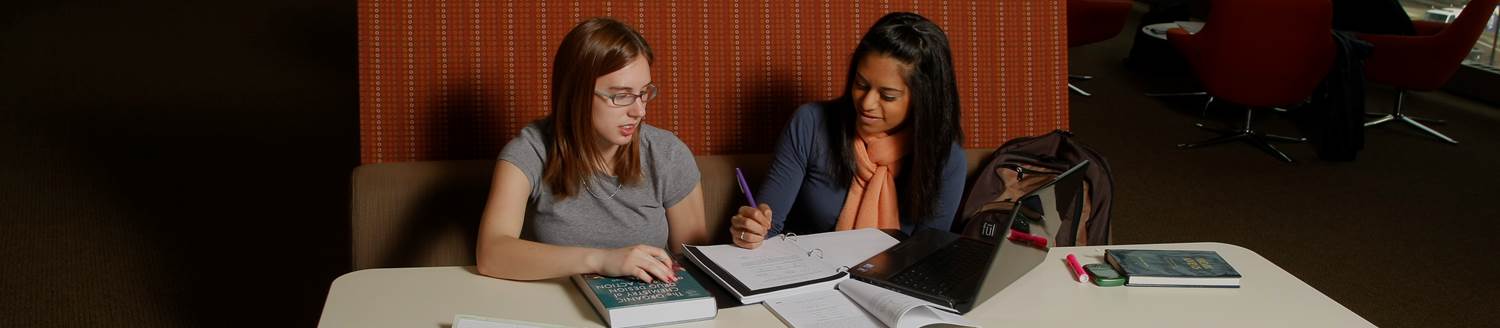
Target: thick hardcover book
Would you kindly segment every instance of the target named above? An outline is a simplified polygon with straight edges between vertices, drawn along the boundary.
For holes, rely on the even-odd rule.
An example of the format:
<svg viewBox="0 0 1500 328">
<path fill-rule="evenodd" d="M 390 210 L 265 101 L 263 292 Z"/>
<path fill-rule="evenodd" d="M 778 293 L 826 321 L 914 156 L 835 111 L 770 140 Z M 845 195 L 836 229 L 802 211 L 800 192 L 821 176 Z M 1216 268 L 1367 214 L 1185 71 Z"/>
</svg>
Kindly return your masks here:
<svg viewBox="0 0 1500 328">
<path fill-rule="evenodd" d="M 631 277 L 606 277 L 595 274 L 576 275 L 572 279 L 593 305 L 596 310 L 610 327 L 642 327 L 709 319 L 716 317 L 717 309 L 714 298 L 710 294 L 686 269 L 677 268 L 677 276 L 681 279 L 674 283 L 658 282 L 646 283 Z"/>
<path fill-rule="evenodd" d="M 1241 275 L 1226 261 L 1214 251 L 1184 250 L 1145 250 L 1111 249 L 1106 251 L 1106 261 L 1126 276 L 1128 286 L 1169 287 L 1205 287 L 1236 288 L 1240 286 Z"/>
</svg>

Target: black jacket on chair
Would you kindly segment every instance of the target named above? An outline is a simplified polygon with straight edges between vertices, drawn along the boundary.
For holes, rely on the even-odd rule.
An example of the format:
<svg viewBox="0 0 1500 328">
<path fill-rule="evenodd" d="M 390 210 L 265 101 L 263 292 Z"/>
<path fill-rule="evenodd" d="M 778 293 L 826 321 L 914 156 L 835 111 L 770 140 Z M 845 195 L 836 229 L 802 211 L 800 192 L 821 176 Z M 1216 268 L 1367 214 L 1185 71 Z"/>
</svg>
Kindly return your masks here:
<svg viewBox="0 0 1500 328">
<path fill-rule="evenodd" d="M 1364 144 L 1365 83 L 1363 63 L 1373 49 L 1372 45 L 1355 37 L 1352 33 L 1335 31 L 1332 37 L 1337 49 L 1334 65 L 1313 96 L 1310 103 L 1296 112 L 1296 121 L 1303 133 L 1314 146 L 1319 157 L 1331 161 L 1354 161 Z"/>
</svg>

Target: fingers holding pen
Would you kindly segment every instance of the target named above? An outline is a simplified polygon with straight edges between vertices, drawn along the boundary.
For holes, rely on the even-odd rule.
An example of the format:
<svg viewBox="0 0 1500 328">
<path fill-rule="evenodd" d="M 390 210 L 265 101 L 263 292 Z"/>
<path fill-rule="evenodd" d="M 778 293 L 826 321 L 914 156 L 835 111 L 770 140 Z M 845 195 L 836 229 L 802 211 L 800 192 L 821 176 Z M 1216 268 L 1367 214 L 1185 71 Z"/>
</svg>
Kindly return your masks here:
<svg viewBox="0 0 1500 328">
<path fill-rule="evenodd" d="M 772 211 L 769 205 L 761 202 L 757 209 L 760 215 L 756 219 L 764 226 L 769 228 L 772 224 Z"/>
<path fill-rule="evenodd" d="M 754 208 L 746 206 L 740 206 L 737 216 L 746 218 L 756 222 L 762 227 L 769 228 L 772 223 L 772 212 L 768 204 L 761 203 L 758 208 Z"/>
<path fill-rule="evenodd" d="M 746 206 L 740 207 L 737 214 L 731 218 L 731 236 L 735 245 L 743 248 L 754 249 L 758 247 L 764 241 L 771 226 L 771 214 L 769 206 L 765 204 L 760 204 L 759 208 L 754 208 Z"/>
<path fill-rule="evenodd" d="M 758 222 L 752 219 L 742 217 L 741 221 L 742 223 L 736 236 L 736 239 L 749 242 L 754 242 L 758 243 L 763 241 L 768 227 L 763 226 Z"/>
<path fill-rule="evenodd" d="M 737 215 L 731 218 L 732 223 L 731 234 L 735 245 L 743 248 L 752 249 L 759 247 L 764 238 L 766 228 L 753 219 L 743 216 Z"/>
</svg>

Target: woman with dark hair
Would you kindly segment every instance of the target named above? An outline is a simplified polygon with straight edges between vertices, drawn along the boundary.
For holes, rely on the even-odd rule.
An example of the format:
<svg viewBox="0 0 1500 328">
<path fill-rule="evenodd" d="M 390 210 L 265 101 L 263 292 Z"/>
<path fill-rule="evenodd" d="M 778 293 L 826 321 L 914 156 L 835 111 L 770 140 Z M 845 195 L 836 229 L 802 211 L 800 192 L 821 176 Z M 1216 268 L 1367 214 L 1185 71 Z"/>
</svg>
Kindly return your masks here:
<svg viewBox="0 0 1500 328">
<path fill-rule="evenodd" d="M 852 55 L 843 96 L 831 101 L 807 104 L 798 109 L 779 138 L 769 172 L 757 195 L 765 201 L 756 208 L 742 207 L 731 219 L 731 233 L 737 246 L 756 248 L 766 237 L 785 232 L 810 233 L 863 228 L 899 229 L 909 234 L 920 228 L 949 230 L 964 188 L 966 161 L 960 142 L 959 102 L 947 37 L 937 25 L 918 14 L 897 12 L 882 17 L 863 37 Z"/>
<path fill-rule="evenodd" d="M 633 276 L 645 282 L 677 280 L 666 245 L 699 244 L 708 241 L 698 169 L 690 149 L 670 132 L 643 123 L 647 104 L 659 94 L 649 71 L 654 56 L 642 35 L 624 24 L 606 17 L 584 21 L 566 35 L 555 56 L 551 81 L 551 114 L 527 127 L 503 148 L 495 169 L 491 192 L 481 219 L 477 247 L 478 272 L 491 277 L 524 280 L 544 279 L 587 273 L 615 276 Z M 520 239 L 523 225 L 535 234 L 533 240 Z"/>
</svg>

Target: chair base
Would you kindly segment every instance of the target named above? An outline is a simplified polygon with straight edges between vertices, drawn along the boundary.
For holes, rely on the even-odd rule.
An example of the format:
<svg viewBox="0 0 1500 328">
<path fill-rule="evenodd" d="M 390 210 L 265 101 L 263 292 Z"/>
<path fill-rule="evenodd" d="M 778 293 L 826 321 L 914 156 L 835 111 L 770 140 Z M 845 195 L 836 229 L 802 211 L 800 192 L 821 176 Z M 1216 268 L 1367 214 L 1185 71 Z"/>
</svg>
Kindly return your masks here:
<svg viewBox="0 0 1500 328">
<path fill-rule="evenodd" d="M 1071 91 L 1079 94 L 1083 96 L 1090 96 L 1092 94 L 1078 87 L 1071 83 L 1068 83 L 1068 86 Z M 1092 76 L 1084 75 L 1071 74 L 1067 77 L 1070 79 L 1089 80 L 1093 78 Z"/>
<path fill-rule="evenodd" d="M 1068 87 L 1071 91 L 1079 94 L 1079 95 L 1087 97 L 1092 95 L 1088 92 L 1078 87 L 1071 83 L 1068 83 Z"/>
<path fill-rule="evenodd" d="M 1144 93 L 1145 96 L 1152 97 L 1172 97 L 1195 96 L 1204 96 L 1208 97 L 1201 110 L 1200 116 L 1207 116 L 1207 111 L 1212 105 L 1216 98 L 1203 91 L 1199 91 L 1197 92 L 1177 92 L 1155 93 Z"/>
<path fill-rule="evenodd" d="M 1243 128 L 1236 130 L 1221 129 L 1209 127 L 1202 123 L 1194 124 L 1199 128 L 1219 133 L 1219 136 L 1201 142 L 1188 144 L 1178 144 L 1178 148 L 1191 149 L 1215 145 L 1233 141 L 1241 141 L 1258 148 L 1286 163 L 1294 163 L 1293 159 L 1275 147 L 1269 142 L 1296 143 L 1305 143 L 1307 138 L 1296 138 L 1269 134 L 1254 130 L 1251 126 L 1252 112 L 1247 109 L 1246 120 Z"/>
<path fill-rule="evenodd" d="M 1447 121 L 1442 119 L 1438 119 L 1428 118 L 1406 115 L 1402 115 L 1402 116 L 1424 123 L 1435 124 L 1442 125 L 1447 123 Z M 1374 117 L 1378 120 L 1389 117 L 1393 114 L 1370 112 L 1366 112 L 1364 116 L 1370 117 Z M 1372 122 L 1376 120 L 1372 120 Z"/>
<path fill-rule="evenodd" d="M 1397 94 L 1393 111 L 1389 114 L 1385 114 L 1376 119 L 1369 121 L 1364 124 L 1365 127 L 1371 127 L 1394 121 L 1401 121 L 1427 134 L 1450 144 L 1457 145 L 1457 141 L 1421 123 L 1426 122 L 1438 124 L 1447 123 L 1443 120 L 1430 119 L 1408 116 L 1402 113 L 1402 109 L 1404 104 L 1405 90 L 1399 90 Z M 1373 113 L 1365 113 L 1370 116 Z"/>
<path fill-rule="evenodd" d="M 1413 127 L 1427 134 L 1447 143 L 1457 145 L 1459 142 L 1419 122 L 1421 119 L 1394 112 L 1393 114 L 1387 114 L 1377 119 L 1364 123 L 1365 127 L 1370 127 L 1394 121 L 1399 121 L 1404 122 Z"/>
<path fill-rule="evenodd" d="M 1208 97 L 1201 109 L 1200 116 L 1207 116 L 1208 109 L 1211 108 L 1216 99 L 1215 97 L 1204 92 L 1200 91 L 1201 92 L 1187 92 L 1165 93 L 1145 93 L 1144 95 L 1151 97 L 1169 97 L 1192 96 L 1204 96 Z M 1289 111 L 1288 109 L 1280 107 L 1270 107 L 1271 110 L 1281 113 L 1285 113 Z"/>
</svg>

